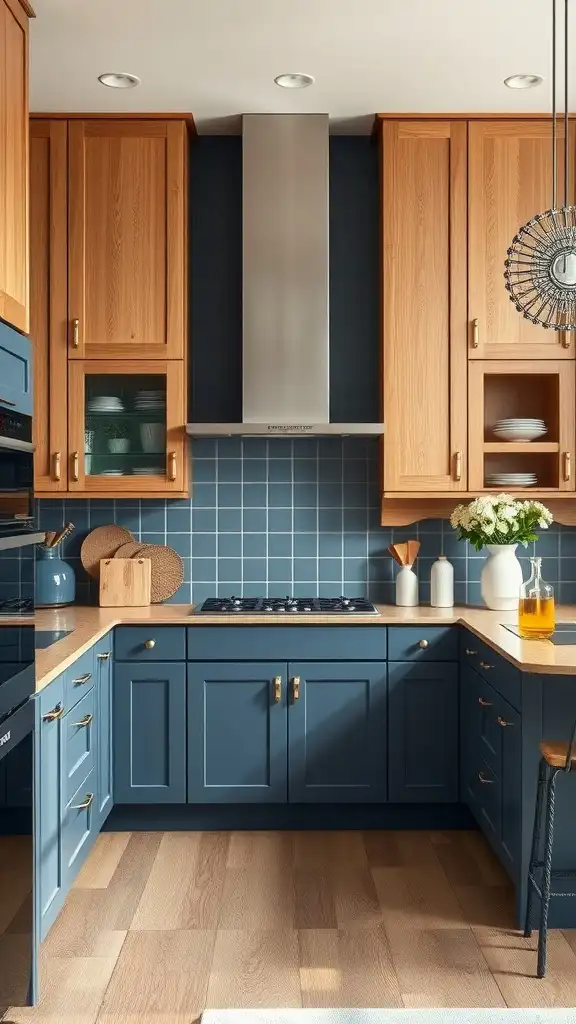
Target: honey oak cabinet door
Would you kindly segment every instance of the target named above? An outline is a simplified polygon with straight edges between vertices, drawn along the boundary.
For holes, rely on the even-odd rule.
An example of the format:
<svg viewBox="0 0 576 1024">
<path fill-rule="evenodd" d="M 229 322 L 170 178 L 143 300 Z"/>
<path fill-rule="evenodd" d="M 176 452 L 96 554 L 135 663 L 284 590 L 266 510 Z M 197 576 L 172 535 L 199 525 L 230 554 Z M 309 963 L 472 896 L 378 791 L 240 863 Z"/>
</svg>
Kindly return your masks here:
<svg viewBox="0 0 576 1024">
<path fill-rule="evenodd" d="M 28 245 L 28 18 L 18 0 L 0 0 L 0 317 L 25 333 L 29 331 Z"/>
<path fill-rule="evenodd" d="M 32 120 L 30 124 L 30 239 L 33 256 L 30 271 L 30 327 L 34 350 L 34 412 L 33 425 L 36 448 L 34 463 L 35 493 L 40 494 L 67 491 L 67 417 L 67 122 L 62 120 Z"/>
<path fill-rule="evenodd" d="M 383 235 L 383 361 L 385 438 L 384 453 L 384 492 L 455 492 L 467 489 L 466 231 L 466 126 L 464 122 L 437 121 L 392 121 L 383 123 L 382 193 Z"/>
<path fill-rule="evenodd" d="M 469 231 L 469 356 L 475 359 L 574 359 L 576 348 L 574 335 L 544 329 L 525 320 L 508 297 L 503 274 L 507 250 L 519 228 L 537 213 L 549 209 L 552 204 L 552 161 L 551 128 L 549 120 L 500 120 L 471 122 L 469 126 L 469 200 L 468 209 Z M 559 158 L 559 196 L 563 195 L 563 161 Z M 576 128 L 571 124 L 571 154 L 575 150 Z M 559 138 L 559 154 L 564 141 Z"/>
<path fill-rule="evenodd" d="M 185 358 L 186 333 L 186 234 L 187 136 L 184 120 L 70 120 L 69 131 L 69 353 L 72 358 L 128 359 L 133 358 Z"/>
</svg>

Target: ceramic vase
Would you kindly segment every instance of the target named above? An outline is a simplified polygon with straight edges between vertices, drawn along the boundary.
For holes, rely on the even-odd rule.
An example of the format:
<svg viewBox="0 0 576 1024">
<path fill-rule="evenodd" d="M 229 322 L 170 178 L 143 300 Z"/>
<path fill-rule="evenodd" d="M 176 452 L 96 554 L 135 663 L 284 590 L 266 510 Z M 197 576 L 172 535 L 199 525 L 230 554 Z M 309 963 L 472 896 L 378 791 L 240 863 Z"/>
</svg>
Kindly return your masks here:
<svg viewBox="0 0 576 1024">
<path fill-rule="evenodd" d="M 489 609 L 500 611 L 512 611 L 517 610 L 520 596 L 520 588 L 523 581 L 521 567 L 516 554 L 517 544 L 504 544 L 500 545 L 486 545 L 488 554 L 481 572 L 481 592 L 484 602 Z"/>
<path fill-rule="evenodd" d="M 35 607 L 55 607 L 73 603 L 75 598 L 75 574 L 73 568 L 60 557 L 58 548 L 51 548 L 39 547 L 37 552 L 35 590 Z"/>
</svg>

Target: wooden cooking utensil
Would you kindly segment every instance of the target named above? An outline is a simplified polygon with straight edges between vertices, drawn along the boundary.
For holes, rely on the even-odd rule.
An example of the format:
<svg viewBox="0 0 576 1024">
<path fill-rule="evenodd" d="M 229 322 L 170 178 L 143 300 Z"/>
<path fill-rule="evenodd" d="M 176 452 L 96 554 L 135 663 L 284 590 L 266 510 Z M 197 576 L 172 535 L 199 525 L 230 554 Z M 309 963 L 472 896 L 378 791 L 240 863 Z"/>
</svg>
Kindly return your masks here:
<svg viewBox="0 0 576 1024">
<path fill-rule="evenodd" d="M 45 536 L 44 547 L 51 547 L 54 540 L 57 535 L 56 531 L 46 531 Z"/>
<path fill-rule="evenodd" d="M 411 540 L 407 542 L 408 551 L 407 555 L 408 559 L 407 564 L 411 566 L 414 564 L 418 555 L 420 547 L 420 542 L 416 540 Z"/>
<path fill-rule="evenodd" d="M 74 529 L 74 524 L 68 523 L 63 530 L 59 531 L 52 540 L 50 547 L 55 547 L 59 546 L 62 542 Z"/>
<path fill-rule="evenodd" d="M 408 543 L 399 543 L 390 545 L 387 550 L 399 565 L 403 566 L 407 564 L 408 547 Z"/>
<path fill-rule="evenodd" d="M 101 560 L 100 567 L 100 578 L 99 603 L 101 607 L 143 607 L 150 605 L 151 589 L 151 559 L 118 559 L 114 558 Z"/>
</svg>

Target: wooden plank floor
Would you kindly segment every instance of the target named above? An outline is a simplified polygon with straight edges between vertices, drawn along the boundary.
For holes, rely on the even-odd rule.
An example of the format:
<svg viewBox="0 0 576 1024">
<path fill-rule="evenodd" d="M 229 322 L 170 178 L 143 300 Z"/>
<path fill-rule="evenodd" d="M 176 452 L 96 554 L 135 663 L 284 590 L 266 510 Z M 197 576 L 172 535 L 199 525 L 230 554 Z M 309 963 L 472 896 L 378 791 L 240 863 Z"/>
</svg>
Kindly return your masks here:
<svg viewBox="0 0 576 1024">
<path fill-rule="evenodd" d="M 42 950 L 42 1002 L 36 1009 L 10 1010 L 4 1020 L 19 1024 L 191 1024 L 206 1007 L 568 1007 L 576 1005 L 576 933 L 551 932 L 549 943 L 549 974 L 542 982 L 535 979 L 535 939 L 525 940 L 512 926 L 512 891 L 503 870 L 478 832 L 181 833 L 101 834 Z"/>
</svg>

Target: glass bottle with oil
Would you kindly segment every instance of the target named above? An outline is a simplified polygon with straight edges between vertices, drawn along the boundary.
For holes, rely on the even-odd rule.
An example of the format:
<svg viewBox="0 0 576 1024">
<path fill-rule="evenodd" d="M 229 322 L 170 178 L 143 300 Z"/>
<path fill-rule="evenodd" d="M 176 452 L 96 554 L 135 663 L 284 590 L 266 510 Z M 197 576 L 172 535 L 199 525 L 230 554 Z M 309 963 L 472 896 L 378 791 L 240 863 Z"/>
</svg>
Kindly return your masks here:
<svg viewBox="0 0 576 1024">
<path fill-rule="evenodd" d="M 541 574 L 541 567 L 542 559 L 538 557 L 531 557 L 531 577 L 521 585 L 519 605 L 519 633 L 523 638 L 532 639 L 549 639 L 554 632 L 555 622 L 554 592 L 553 587 L 544 581 Z"/>
</svg>

